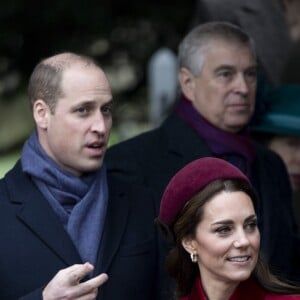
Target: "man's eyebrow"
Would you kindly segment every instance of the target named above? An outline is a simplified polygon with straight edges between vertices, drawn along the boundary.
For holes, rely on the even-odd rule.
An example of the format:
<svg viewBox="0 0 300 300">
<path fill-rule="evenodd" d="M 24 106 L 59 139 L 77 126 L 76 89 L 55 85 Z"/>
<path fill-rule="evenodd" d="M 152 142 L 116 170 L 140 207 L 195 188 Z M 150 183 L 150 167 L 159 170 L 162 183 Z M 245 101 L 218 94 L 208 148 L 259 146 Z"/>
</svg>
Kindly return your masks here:
<svg viewBox="0 0 300 300">
<path fill-rule="evenodd" d="M 106 106 L 113 106 L 114 104 L 114 103 L 113 99 L 110 100 L 101 104 L 101 107 Z"/>
<path fill-rule="evenodd" d="M 226 70 L 235 70 L 236 68 L 236 67 L 232 65 L 228 65 L 224 64 L 225 65 L 221 65 L 217 67 L 214 71 L 216 72 Z M 258 68 L 257 64 L 252 64 L 254 65 L 251 65 L 244 69 L 246 70 L 250 70 L 255 69 L 255 70 Z"/>
<path fill-rule="evenodd" d="M 86 98 L 88 99 L 80 101 L 76 104 L 75 105 L 79 104 L 77 105 L 93 105 L 98 102 L 96 101 L 98 100 L 90 99 Z M 103 102 L 102 105 L 112 105 L 114 101 L 113 100 L 112 98 L 106 102 Z"/>
<path fill-rule="evenodd" d="M 258 66 L 259 65 L 255 64 L 251 66 L 250 65 L 247 69 L 246 67 L 246 70 L 258 70 Z"/>
<path fill-rule="evenodd" d="M 231 70 L 235 69 L 235 67 L 231 65 L 220 65 L 222 66 L 218 66 L 215 70 L 215 72 L 217 72 L 223 70 Z"/>
</svg>

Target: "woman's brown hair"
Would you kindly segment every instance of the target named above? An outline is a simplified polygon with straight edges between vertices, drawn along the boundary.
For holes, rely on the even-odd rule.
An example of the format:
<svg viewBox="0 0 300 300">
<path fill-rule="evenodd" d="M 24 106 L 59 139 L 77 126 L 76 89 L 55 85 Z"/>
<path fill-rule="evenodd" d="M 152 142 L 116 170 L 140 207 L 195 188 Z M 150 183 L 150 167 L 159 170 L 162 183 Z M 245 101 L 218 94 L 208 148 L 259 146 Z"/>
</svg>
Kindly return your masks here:
<svg viewBox="0 0 300 300">
<path fill-rule="evenodd" d="M 187 237 L 194 237 L 197 225 L 202 221 L 204 209 L 204 205 L 216 195 L 224 191 L 231 192 L 240 191 L 246 193 L 251 199 L 255 209 L 257 208 L 257 197 L 255 191 L 249 184 L 244 181 L 236 179 L 228 179 L 224 180 L 217 180 L 210 183 L 202 190 L 188 201 L 177 217 L 175 222 L 172 228 L 168 228 L 162 224 L 159 225 L 168 241 L 172 240 L 174 245 L 171 250 L 166 260 L 166 268 L 170 276 L 176 280 L 177 286 L 176 295 L 180 297 L 188 294 L 191 290 L 196 277 L 199 276 L 199 269 L 198 264 L 192 263 L 189 255 L 182 245 L 182 240 Z M 258 262 L 253 274 L 256 279 L 262 287 L 271 292 L 282 294 L 291 294 L 300 293 L 300 287 L 296 287 L 290 284 L 281 281 L 271 274 L 268 268 L 264 263 L 259 254 Z"/>
</svg>

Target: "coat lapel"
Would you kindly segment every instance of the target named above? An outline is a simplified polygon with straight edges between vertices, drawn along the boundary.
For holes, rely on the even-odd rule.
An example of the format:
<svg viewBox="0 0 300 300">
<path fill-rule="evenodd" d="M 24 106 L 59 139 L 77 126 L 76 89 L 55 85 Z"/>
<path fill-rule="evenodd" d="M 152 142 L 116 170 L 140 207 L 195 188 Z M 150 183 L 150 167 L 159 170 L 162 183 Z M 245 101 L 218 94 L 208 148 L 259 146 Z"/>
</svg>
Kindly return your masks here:
<svg viewBox="0 0 300 300">
<path fill-rule="evenodd" d="M 30 228 L 33 234 L 55 253 L 58 257 L 68 265 L 81 262 L 81 259 L 77 251 L 70 238 L 59 221 L 59 220 L 46 200 L 28 176 L 22 172 L 20 163 L 18 163 L 15 168 L 6 175 L 5 179 L 8 187 L 10 200 L 16 208 L 16 215 L 24 225 Z"/>
<path fill-rule="evenodd" d="M 203 141 L 201 137 L 197 134 L 195 130 L 186 124 L 174 113 L 166 122 L 164 126 L 164 131 L 167 136 L 168 144 L 168 151 L 182 158 L 182 163 L 180 167 L 192 161 L 201 157 L 208 156 L 212 156 L 211 152 L 207 146 Z"/>
<path fill-rule="evenodd" d="M 123 235 L 125 231 L 130 209 L 130 201 L 129 196 L 126 192 L 126 186 L 121 182 L 112 176 L 109 176 L 108 180 L 109 190 L 109 197 L 107 210 L 104 227 L 98 255 L 98 260 L 96 265 L 95 274 L 103 272 L 107 272 L 117 252 L 121 242 Z"/>
</svg>

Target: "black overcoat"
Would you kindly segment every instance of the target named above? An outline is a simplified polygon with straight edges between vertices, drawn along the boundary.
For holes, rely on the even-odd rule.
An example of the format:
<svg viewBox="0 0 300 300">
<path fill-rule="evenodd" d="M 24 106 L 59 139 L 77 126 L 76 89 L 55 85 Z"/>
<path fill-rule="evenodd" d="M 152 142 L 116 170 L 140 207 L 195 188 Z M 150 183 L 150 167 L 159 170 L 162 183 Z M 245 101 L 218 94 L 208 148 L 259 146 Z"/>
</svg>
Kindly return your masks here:
<svg viewBox="0 0 300 300">
<path fill-rule="evenodd" d="M 20 162 L 13 168 L 0 182 L 0 235 L 1 239 L 0 254 L 0 299 L 13 300 L 21 298 L 29 300 L 42 299 L 41 293 L 43 288 L 59 270 L 74 264 L 83 263 L 74 245 L 53 210 L 30 178 L 22 172 Z M 121 182 L 110 175 L 108 179 L 109 189 L 109 199 L 103 235 L 98 252 L 98 258 L 95 268 L 95 274 L 106 272 L 110 278 L 99 290 L 98 299 L 105 300 L 125 300 L 158 299 L 157 288 L 160 279 L 158 274 L 157 239 L 156 229 L 153 221 L 155 216 L 153 202 L 147 191 L 141 187 L 134 187 L 130 184 Z"/>
</svg>

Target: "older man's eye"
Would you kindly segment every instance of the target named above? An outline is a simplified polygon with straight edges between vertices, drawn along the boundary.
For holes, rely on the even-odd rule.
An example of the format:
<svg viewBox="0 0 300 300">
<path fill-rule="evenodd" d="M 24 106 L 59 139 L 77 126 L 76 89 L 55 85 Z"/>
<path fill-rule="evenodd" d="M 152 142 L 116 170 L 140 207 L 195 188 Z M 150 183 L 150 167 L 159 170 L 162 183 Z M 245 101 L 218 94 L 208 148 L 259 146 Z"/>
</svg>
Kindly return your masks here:
<svg viewBox="0 0 300 300">
<path fill-rule="evenodd" d="M 227 70 L 228 69 L 224 70 L 220 70 L 217 74 L 217 79 L 221 82 L 230 82 L 234 77 L 234 72 L 231 70 Z"/>
<path fill-rule="evenodd" d="M 245 75 L 245 80 L 248 82 L 253 83 L 251 82 L 256 82 L 257 78 L 257 70 L 255 69 L 251 69 L 253 70 L 246 71 L 244 77 Z"/>
<path fill-rule="evenodd" d="M 231 72 L 227 71 L 223 71 L 225 72 L 222 72 L 221 71 L 220 76 L 224 77 L 228 77 L 231 76 Z"/>
</svg>

